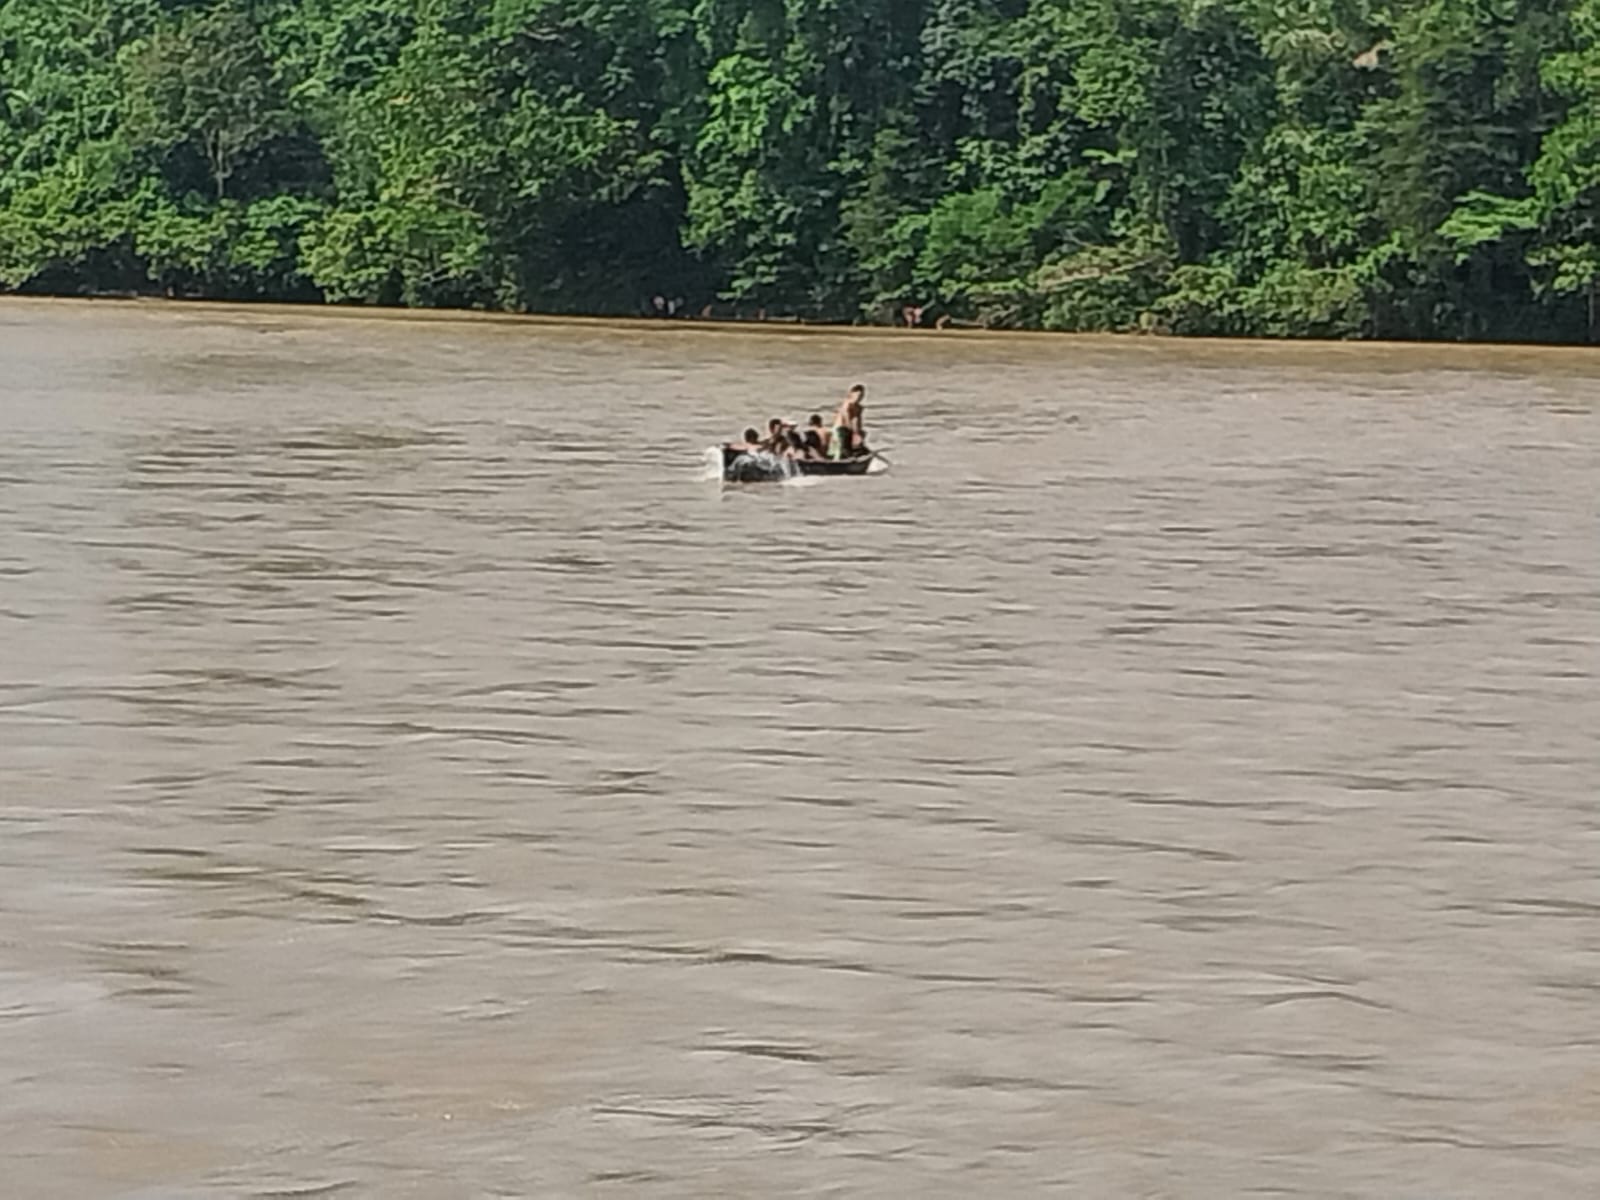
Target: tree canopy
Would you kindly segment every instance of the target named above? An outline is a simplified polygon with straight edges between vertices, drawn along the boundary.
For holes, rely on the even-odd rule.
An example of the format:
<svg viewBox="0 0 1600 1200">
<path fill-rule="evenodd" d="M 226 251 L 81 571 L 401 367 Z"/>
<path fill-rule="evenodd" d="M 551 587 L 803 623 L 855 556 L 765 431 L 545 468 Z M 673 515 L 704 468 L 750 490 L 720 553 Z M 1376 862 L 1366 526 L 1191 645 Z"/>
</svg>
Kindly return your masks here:
<svg viewBox="0 0 1600 1200">
<path fill-rule="evenodd" d="M 696 311 L 888 322 L 909 308 L 925 323 L 1214 335 L 1595 340 L 1600 326 L 1600 0 L 0 0 L 0 289 L 31 292 L 116 292 L 610 314 L 650 311 L 655 296 Z"/>
</svg>

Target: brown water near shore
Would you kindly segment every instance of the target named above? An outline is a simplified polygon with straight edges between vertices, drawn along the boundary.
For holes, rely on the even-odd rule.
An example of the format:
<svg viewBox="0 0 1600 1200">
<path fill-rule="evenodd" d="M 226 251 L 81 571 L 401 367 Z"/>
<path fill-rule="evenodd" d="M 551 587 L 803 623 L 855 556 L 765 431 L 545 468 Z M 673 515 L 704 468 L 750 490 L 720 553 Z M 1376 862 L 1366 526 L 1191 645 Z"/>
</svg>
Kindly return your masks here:
<svg viewBox="0 0 1600 1200">
<path fill-rule="evenodd" d="M 28 1197 L 609 1195 L 1582 1196 L 1600 1188 L 1600 360 L 1583 351 L 1237 344 L 460 320 L 212 306 L 5 302 L 0 317 L 0 1160 L 9 1193 Z M 871 427 L 895 468 L 884 476 L 725 491 L 701 478 L 703 448 L 774 412 L 805 416 L 862 379 Z"/>
</svg>

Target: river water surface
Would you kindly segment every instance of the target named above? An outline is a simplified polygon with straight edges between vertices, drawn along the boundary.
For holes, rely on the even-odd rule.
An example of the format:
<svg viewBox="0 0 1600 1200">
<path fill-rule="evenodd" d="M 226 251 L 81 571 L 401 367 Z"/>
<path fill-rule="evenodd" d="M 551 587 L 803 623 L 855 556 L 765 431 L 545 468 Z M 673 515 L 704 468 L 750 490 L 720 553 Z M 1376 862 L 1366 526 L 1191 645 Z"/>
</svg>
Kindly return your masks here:
<svg viewBox="0 0 1600 1200">
<path fill-rule="evenodd" d="M 1600 359 L 1590 353 L 816 333 L 423 319 L 197 307 L 10 302 L 0 306 L 0 1154 L 7 1194 L 26 1198 L 274 1196 L 1594 1196 L 1600 1187 Z M 860 379 L 891 471 L 879 477 L 724 491 L 698 477 L 705 446 L 777 411 L 804 417 Z"/>
</svg>

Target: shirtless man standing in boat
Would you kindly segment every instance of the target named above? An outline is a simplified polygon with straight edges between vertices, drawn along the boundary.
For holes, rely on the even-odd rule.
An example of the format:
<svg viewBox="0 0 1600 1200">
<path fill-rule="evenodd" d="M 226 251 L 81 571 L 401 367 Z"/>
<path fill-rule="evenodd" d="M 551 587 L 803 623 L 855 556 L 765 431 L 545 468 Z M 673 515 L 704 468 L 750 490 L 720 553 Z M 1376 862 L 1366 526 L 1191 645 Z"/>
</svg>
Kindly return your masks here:
<svg viewBox="0 0 1600 1200">
<path fill-rule="evenodd" d="M 829 448 L 831 457 L 837 460 L 862 454 L 865 449 L 864 421 L 863 416 L 865 387 L 859 383 L 852 386 L 839 407 L 835 416 Z"/>
</svg>

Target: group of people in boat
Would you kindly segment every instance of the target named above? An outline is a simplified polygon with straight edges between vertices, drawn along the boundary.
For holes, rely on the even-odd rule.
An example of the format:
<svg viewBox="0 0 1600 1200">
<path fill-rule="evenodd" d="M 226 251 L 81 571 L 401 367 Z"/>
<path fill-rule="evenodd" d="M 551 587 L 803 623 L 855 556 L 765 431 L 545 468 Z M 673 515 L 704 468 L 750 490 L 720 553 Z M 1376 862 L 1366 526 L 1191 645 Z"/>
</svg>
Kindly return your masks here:
<svg viewBox="0 0 1600 1200">
<path fill-rule="evenodd" d="M 755 427 L 746 428 L 741 443 L 731 443 L 729 449 L 746 453 L 765 453 L 776 457 L 806 461 L 839 460 L 868 456 L 872 453 L 866 446 L 864 423 L 865 386 L 854 384 L 835 413 L 830 426 L 820 414 L 811 414 L 804 429 L 779 416 L 769 419 L 765 438 Z"/>
</svg>

